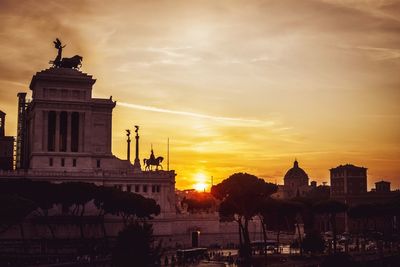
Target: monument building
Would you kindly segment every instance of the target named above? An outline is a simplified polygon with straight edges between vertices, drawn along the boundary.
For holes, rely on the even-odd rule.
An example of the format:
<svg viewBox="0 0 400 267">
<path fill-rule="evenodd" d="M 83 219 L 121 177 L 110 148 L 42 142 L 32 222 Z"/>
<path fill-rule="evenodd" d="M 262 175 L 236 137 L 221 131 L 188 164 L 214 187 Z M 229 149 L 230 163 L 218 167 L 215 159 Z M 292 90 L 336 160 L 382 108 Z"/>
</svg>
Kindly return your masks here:
<svg viewBox="0 0 400 267">
<path fill-rule="evenodd" d="M 111 150 L 112 130 L 112 111 L 116 104 L 111 97 L 107 99 L 92 98 L 92 87 L 96 80 L 91 76 L 76 69 L 64 68 L 50 68 L 37 73 L 33 77 L 29 87 L 32 92 L 32 100 L 28 102 L 25 98 L 26 93 L 18 93 L 19 103 L 25 103 L 19 110 L 18 116 L 22 126 L 18 128 L 17 139 L 17 167 L 16 172 L 2 173 L 2 176 L 21 176 L 35 180 L 42 180 L 56 182 L 79 181 L 117 187 L 125 191 L 131 191 L 156 199 L 161 208 L 160 218 L 171 217 L 175 212 L 175 171 L 162 171 L 146 172 L 142 170 L 140 164 L 135 166 L 128 160 L 120 159 L 113 155 Z M 137 154 L 135 160 L 139 160 Z"/>
<path fill-rule="evenodd" d="M 31 80 L 29 87 L 33 99 L 27 101 L 26 92 L 18 93 L 18 111 L 17 134 L 15 149 L 15 170 L 13 166 L 13 137 L 4 137 L 4 113 L 0 113 L 0 128 L 1 162 L 0 179 L 27 178 L 36 181 L 48 181 L 53 183 L 72 182 L 85 182 L 99 185 L 115 187 L 121 190 L 136 193 L 155 200 L 160 207 L 160 214 L 152 220 L 155 237 L 164 239 L 164 245 L 171 246 L 209 245 L 214 243 L 225 244 L 239 241 L 236 222 L 220 222 L 218 212 L 194 214 L 181 213 L 177 207 L 175 191 L 175 170 L 160 170 L 163 158 L 155 156 L 152 150 L 149 158 L 142 161 L 146 166 L 141 166 L 139 156 L 139 126 L 135 126 L 135 157 L 132 165 L 130 158 L 130 130 L 127 130 L 127 159 L 120 159 L 112 154 L 112 112 L 117 103 L 111 98 L 93 98 L 92 91 L 96 80 L 90 75 L 79 70 L 83 57 L 61 58 L 62 46 L 58 38 L 54 43 L 58 50 L 58 54 L 51 67 L 36 73 Z M 123 226 L 123 221 L 111 215 L 104 219 L 108 235 L 116 236 Z M 58 237 L 68 238 L 79 233 L 63 229 L 59 224 Z M 26 233 L 28 238 L 38 238 L 33 235 L 45 230 L 36 225 L 31 225 L 32 229 Z M 250 232 L 261 234 L 260 225 L 255 221 L 249 225 Z M 98 214 L 93 205 L 92 214 Z M 93 228 L 87 230 L 95 236 Z M 155 171 L 150 166 L 156 166 Z M 43 231 L 42 236 L 47 236 Z"/>
<path fill-rule="evenodd" d="M 77 172 L 89 172 L 98 169 L 112 169 L 126 167 L 128 162 L 119 160 L 112 156 L 111 149 L 111 133 L 112 113 L 115 103 L 111 99 L 104 99 L 92 98 L 92 85 L 96 82 L 92 77 L 77 70 L 64 68 L 50 68 L 33 76 L 30 86 L 32 93 L 32 101 L 26 106 L 26 116 L 27 150 L 23 152 L 28 160 L 28 169 Z"/>
<path fill-rule="evenodd" d="M 105 99 L 92 97 L 93 86 L 96 81 L 92 76 L 80 71 L 82 57 L 61 58 L 62 48 L 61 42 L 57 39 L 54 43 L 58 50 L 58 54 L 55 60 L 51 62 L 53 66 L 34 75 L 28 87 L 31 91 L 32 99 L 28 101 L 25 92 L 18 93 L 18 114 L 15 171 L 0 171 L 0 178 L 9 178 L 16 177 L 60 183 L 60 182 L 77 181 L 93 183 L 98 185 L 113 186 L 125 191 L 132 191 L 155 199 L 160 206 L 161 212 L 158 218 L 166 218 L 173 217 L 175 213 L 175 171 L 157 171 L 147 172 L 142 169 L 139 159 L 139 140 L 138 127 L 136 127 L 136 152 L 134 164 L 128 160 L 120 159 L 112 154 L 112 112 L 116 104 L 112 97 Z M 1 130 L 0 134 L 1 146 L 5 145 L 3 139 L 9 140 L 7 144 L 11 144 L 11 160 L 13 139 L 4 137 L 4 122 L 5 114 L 1 112 Z M 13 170 L 13 167 L 4 169 Z"/>
</svg>

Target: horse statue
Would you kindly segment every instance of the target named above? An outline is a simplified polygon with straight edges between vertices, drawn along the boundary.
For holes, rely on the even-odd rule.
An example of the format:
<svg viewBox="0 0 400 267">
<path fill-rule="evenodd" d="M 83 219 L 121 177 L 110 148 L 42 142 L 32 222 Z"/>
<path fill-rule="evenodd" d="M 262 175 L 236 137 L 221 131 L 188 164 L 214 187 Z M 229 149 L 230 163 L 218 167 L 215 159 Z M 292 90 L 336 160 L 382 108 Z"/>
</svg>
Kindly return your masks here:
<svg viewBox="0 0 400 267">
<path fill-rule="evenodd" d="M 55 60 L 48 62 L 54 66 L 52 67 L 63 68 L 67 68 L 78 69 L 82 66 L 82 62 L 83 58 L 81 56 L 77 55 L 74 56 L 70 58 L 62 58 L 62 51 L 66 46 L 65 44 L 63 47 L 61 42 L 57 37 L 55 42 L 54 40 L 53 42 L 54 44 L 56 49 L 58 49 L 58 53 L 55 59 L 53 59 Z"/>
<path fill-rule="evenodd" d="M 162 162 L 164 158 L 160 156 L 156 158 L 155 157 L 153 151 L 154 150 L 151 150 L 151 154 L 149 159 L 146 159 L 146 157 L 143 161 L 145 168 L 145 170 L 152 170 L 152 166 L 156 166 L 156 169 L 157 171 L 160 166 L 162 171 L 163 168 L 160 162 Z"/>
</svg>

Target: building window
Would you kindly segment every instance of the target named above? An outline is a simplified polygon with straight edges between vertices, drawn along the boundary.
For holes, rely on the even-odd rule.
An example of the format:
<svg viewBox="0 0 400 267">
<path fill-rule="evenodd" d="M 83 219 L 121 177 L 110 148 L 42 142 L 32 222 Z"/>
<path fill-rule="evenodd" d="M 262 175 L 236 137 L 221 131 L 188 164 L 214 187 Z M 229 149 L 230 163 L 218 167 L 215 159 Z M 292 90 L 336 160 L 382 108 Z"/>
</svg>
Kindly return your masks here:
<svg viewBox="0 0 400 267">
<path fill-rule="evenodd" d="M 154 185 L 152 185 L 152 193 L 155 193 L 156 191 L 156 186 Z"/>
<path fill-rule="evenodd" d="M 53 158 L 49 158 L 49 166 L 51 166 L 52 168 L 53 164 Z"/>
<path fill-rule="evenodd" d="M 139 192 L 140 190 L 140 186 L 139 185 L 135 185 L 135 192 Z"/>
<path fill-rule="evenodd" d="M 146 193 L 147 193 L 147 185 L 143 185 L 143 192 Z"/>
<path fill-rule="evenodd" d="M 96 160 L 96 167 L 99 168 L 100 168 L 101 164 L 100 160 L 98 160 L 100 159 Z"/>
<path fill-rule="evenodd" d="M 72 167 L 76 167 L 77 163 L 77 159 L 73 159 L 72 165 L 74 166 Z"/>
<path fill-rule="evenodd" d="M 61 158 L 61 166 L 64 167 L 65 165 L 65 158 Z"/>
<path fill-rule="evenodd" d="M 127 192 L 131 192 L 131 185 L 127 185 Z"/>
<path fill-rule="evenodd" d="M 156 188 L 156 192 L 159 193 L 160 191 L 160 185 L 157 185 Z"/>
</svg>

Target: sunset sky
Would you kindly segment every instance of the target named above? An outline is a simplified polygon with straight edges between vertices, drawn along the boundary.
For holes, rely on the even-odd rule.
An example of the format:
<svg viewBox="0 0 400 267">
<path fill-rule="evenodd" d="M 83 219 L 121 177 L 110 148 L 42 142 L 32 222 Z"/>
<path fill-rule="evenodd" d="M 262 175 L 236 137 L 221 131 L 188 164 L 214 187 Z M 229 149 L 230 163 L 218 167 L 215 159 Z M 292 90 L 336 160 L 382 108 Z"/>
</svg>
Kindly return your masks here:
<svg viewBox="0 0 400 267">
<path fill-rule="evenodd" d="M 113 114 L 113 151 L 118 157 L 126 158 L 125 130 L 140 124 L 141 144 L 141 158 L 149 156 L 152 143 L 156 156 L 166 156 L 167 138 L 170 137 L 170 168 L 177 171 L 177 188 L 192 188 L 199 182 L 209 183 L 212 175 L 216 183 L 236 172 L 248 172 L 272 182 L 282 183 L 283 176 L 296 159 L 312 180 L 329 181 L 329 169 L 342 164 L 350 163 L 368 168 L 369 186 L 382 179 L 391 181 L 393 188 L 400 188 L 400 1 L 368 0 L 339 0 L 219 1 L 215 0 L 181 1 L 101 1 L 97 0 L 55 1 L 16 1 L 0 0 L 0 109 L 7 113 L 6 135 L 16 135 L 17 92 L 27 92 L 33 74 L 49 67 L 48 61 L 54 59 L 57 52 L 52 42 L 57 36 L 67 45 L 62 56 L 69 57 L 78 54 L 83 56 L 83 71 L 97 78 L 93 96 L 107 98 L 112 95 L 117 104 Z"/>
</svg>

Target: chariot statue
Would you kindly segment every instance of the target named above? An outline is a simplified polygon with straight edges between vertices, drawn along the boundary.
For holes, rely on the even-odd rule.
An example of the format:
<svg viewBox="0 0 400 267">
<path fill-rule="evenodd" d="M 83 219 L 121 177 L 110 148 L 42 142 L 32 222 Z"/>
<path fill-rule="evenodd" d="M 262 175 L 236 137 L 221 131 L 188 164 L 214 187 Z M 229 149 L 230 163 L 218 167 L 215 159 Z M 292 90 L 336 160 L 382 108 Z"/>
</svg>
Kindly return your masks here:
<svg viewBox="0 0 400 267">
<path fill-rule="evenodd" d="M 61 42 L 57 37 L 56 40 L 52 42 L 54 43 L 55 47 L 58 51 L 57 55 L 55 59 L 49 62 L 55 68 L 67 68 L 78 69 L 82 66 L 82 62 L 83 58 L 81 56 L 77 55 L 74 56 L 70 58 L 62 58 L 62 50 L 67 46 L 62 44 Z"/>
<path fill-rule="evenodd" d="M 151 149 L 151 153 L 149 159 L 146 159 L 146 157 L 143 161 L 145 168 L 145 170 L 152 171 L 152 166 L 155 166 L 155 170 L 159 170 L 157 169 L 160 167 L 162 171 L 163 168 L 160 162 L 162 162 L 164 158 L 160 156 L 156 158 L 154 155 L 154 153 L 153 149 Z"/>
</svg>

